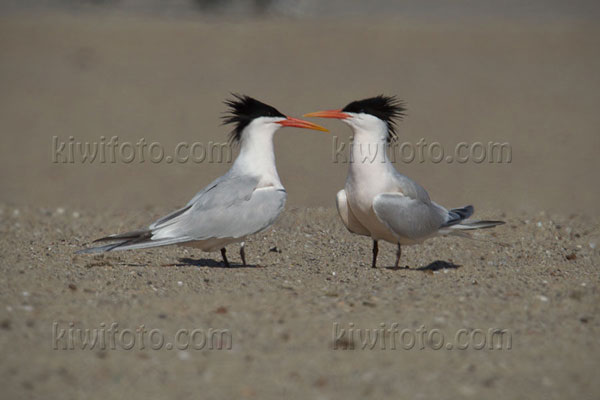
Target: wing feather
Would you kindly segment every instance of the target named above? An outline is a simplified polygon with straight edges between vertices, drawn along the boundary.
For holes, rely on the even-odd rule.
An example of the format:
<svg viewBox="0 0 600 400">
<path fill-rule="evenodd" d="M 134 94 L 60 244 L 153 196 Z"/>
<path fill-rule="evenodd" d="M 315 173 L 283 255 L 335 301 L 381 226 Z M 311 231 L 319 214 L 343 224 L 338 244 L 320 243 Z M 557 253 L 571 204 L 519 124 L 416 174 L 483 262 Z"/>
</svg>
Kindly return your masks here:
<svg viewBox="0 0 600 400">
<path fill-rule="evenodd" d="M 196 240 L 204 240 L 212 238 L 238 238 L 261 231 L 271 225 L 283 210 L 287 194 L 283 188 L 268 187 L 262 188 L 257 188 L 258 178 L 245 176 L 238 176 L 222 180 L 195 196 L 196 200 L 188 205 L 188 209 L 165 223 L 153 227 L 153 239 L 173 238 L 183 236 Z"/>
<path fill-rule="evenodd" d="M 398 193 L 383 193 L 375 197 L 373 204 L 373 209 L 379 221 L 385 225 L 398 237 L 403 237 L 415 240 L 429 236 L 437 232 L 440 227 L 445 221 L 444 209 L 433 203 L 429 203 L 416 199 L 408 197 Z"/>
</svg>

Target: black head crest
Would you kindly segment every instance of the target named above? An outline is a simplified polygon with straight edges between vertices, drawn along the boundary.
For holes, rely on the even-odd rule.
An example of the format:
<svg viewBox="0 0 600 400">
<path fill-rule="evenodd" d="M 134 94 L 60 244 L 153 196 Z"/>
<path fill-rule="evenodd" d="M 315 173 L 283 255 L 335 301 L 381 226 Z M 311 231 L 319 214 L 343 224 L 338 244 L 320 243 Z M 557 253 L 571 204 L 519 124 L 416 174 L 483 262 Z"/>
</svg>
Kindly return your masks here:
<svg viewBox="0 0 600 400">
<path fill-rule="evenodd" d="M 392 141 L 397 138 L 396 127 L 396 122 L 401 119 L 405 114 L 406 109 L 404 103 L 396 98 L 395 96 L 389 96 L 379 95 L 379 96 L 351 102 L 342 109 L 343 112 L 364 113 L 372 115 L 382 120 L 387 123 L 389 134 L 389 140 Z"/>
<path fill-rule="evenodd" d="M 229 99 L 224 102 L 229 108 L 223 118 L 223 124 L 236 124 L 230 135 L 231 142 L 239 142 L 243 129 L 256 118 L 261 117 L 281 117 L 285 118 L 286 116 L 273 107 L 248 96 L 232 93 L 233 99 Z"/>
</svg>

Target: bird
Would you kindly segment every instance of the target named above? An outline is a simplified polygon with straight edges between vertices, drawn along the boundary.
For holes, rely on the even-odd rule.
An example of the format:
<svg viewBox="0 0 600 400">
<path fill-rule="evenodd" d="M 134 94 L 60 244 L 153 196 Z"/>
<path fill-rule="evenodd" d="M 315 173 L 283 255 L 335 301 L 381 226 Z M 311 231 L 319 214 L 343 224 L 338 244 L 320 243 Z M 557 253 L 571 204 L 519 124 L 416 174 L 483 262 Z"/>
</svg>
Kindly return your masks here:
<svg viewBox="0 0 600 400">
<path fill-rule="evenodd" d="M 246 266 L 244 241 L 247 236 L 260 232 L 271 226 L 284 209 L 287 193 L 278 176 L 273 145 L 274 134 L 280 127 L 295 127 L 327 132 L 327 129 L 314 123 L 286 116 L 275 108 L 247 95 L 232 94 L 233 97 L 224 102 L 228 109 L 222 123 L 234 125 L 230 135 L 230 145 L 239 145 L 239 154 L 228 171 L 198 192 L 185 206 L 157 220 L 144 229 L 102 237 L 93 242 L 114 242 L 104 245 L 82 249 L 78 253 L 98 253 L 147 248 L 170 245 L 189 246 L 207 252 L 220 251 L 225 266 L 229 267 L 225 245 L 241 242 L 240 255 L 243 265 Z"/>
<path fill-rule="evenodd" d="M 447 209 L 431 200 L 426 190 L 416 182 L 397 171 L 387 154 L 390 143 L 397 138 L 397 121 L 404 117 L 406 109 L 404 103 L 393 96 L 378 95 L 377 96 L 351 102 L 341 109 L 321 111 L 305 114 L 304 117 L 314 117 L 338 119 L 349 125 L 353 133 L 348 172 L 344 188 L 337 193 L 336 204 L 339 215 L 343 223 L 351 233 L 371 237 L 373 241 L 372 267 L 376 268 L 378 252 L 378 242 L 382 240 L 397 245 L 395 268 L 398 268 L 403 246 L 419 244 L 429 238 L 440 235 L 468 236 L 465 231 L 492 227 L 503 224 L 503 221 L 477 221 L 467 219 L 475 213 L 472 205 L 453 209 Z"/>
</svg>

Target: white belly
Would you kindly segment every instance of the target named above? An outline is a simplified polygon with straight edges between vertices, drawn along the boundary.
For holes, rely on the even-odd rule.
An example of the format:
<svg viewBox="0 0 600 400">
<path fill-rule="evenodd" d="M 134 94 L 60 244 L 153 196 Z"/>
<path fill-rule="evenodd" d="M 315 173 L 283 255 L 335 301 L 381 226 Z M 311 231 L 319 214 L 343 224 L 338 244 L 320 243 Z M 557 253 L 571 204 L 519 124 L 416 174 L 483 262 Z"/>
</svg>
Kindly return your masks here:
<svg viewBox="0 0 600 400">
<path fill-rule="evenodd" d="M 371 180 L 368 184 L 362 184 L 359 188 L 353 184 L 352 180 L 348 180 L 345 189 L 347 198 L 347 202 L 354 215 L 361 225 L 369 231 L 371 237 L 375 240 L 383 240 L 394 244 L 411 245 L 421 243 L 430 236 L 417 239 L 400 236 L 391 231 L 385 224 L 381 222 L 375 213 L 373 208 L 373 204 L 375 197 L 382 193 L 397 192 L 396 188 L 387 184 L 384 182 L 380 183 L 375 180 Z"/>
<path fill-rule="evenodd" d="M 228 245 L 228 244 L 240 242 L 244 241 L 244 237 L 239 238 L 213 238 L 209 239 L 186 242 L 179 244 L 181 246 L 197 248 L 203 251 L 208 252 L 213 252 L 218 251 Z"/>
<path fill-rule="evenodd" d="M 372 206 L 375 196 L 385 191 L 385 187 L 379 187 L 375 185 L 369 187 L 361 186 L 360 190 L 353 186 L 351 182 L 348 182 L 345 189 L 347 194 L 348 201 L 348 205 L 356 218 L 361 224 L 364 227 L 370 232 L 370 236 L 375 240 L 384 240 L 393 243 L 398 243 L 398 240 L 395 236 L 384 224 L 380 222 L 375 213 Z"/>
</svg>

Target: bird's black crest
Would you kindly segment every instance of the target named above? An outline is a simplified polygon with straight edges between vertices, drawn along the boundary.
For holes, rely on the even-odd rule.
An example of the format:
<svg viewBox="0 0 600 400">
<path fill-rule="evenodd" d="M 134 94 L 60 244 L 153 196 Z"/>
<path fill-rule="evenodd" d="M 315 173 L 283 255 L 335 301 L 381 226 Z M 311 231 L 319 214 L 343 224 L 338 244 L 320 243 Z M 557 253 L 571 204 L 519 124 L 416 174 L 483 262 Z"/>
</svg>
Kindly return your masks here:
<svg viewBox="0 0 600 400">
<path fill-rule="evenodd" d="M 225 115 L 223 117 L 223 124 L 236 124 L 230 135 L 230 140 L 233 142 L 238 142 L 241 138 L 242 131 L 253 119 L 260 117 L 281 117 L 285 118 L 285 115 L 280 112 L 275 108 L 246 95 L 232 94 L 235 99 L 229 99 L 224 102 L 229 108 Z"/>
<path fill-rule="evenodd" d="M 370 114 L 386 122 L 388 128 L 390 141 L 395 140 L 397 136 L 396 129 L 396 122 L 404 116 L 406 109 L 403 102 L 392 96 L 379 95 L 375 97 L 354 101 L 345 106 L 342 110 L 344 112 L 363 113 Z"/>
</svg>

